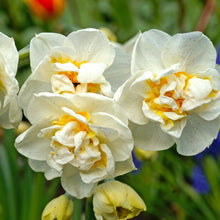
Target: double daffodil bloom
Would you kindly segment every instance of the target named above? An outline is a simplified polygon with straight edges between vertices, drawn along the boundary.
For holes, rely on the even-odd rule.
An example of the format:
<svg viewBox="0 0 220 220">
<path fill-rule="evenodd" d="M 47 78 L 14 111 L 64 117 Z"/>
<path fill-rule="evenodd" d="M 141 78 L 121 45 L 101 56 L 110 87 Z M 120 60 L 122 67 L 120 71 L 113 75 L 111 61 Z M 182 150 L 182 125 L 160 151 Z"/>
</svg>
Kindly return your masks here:
<svg viewBox="0 0 220 220">
<path fill-rule="evenodd" d="M 64 95 L 82 93 L 95 93 L 107 96 L 112 98 L 113 93 L 130 75 L 130 57 L 121 49 L 113 46 L 104 33 L 100 30 L 93 29 L 88 29 L 80 30 L 70 33 L 67 37 L 60 34 L 52 33 L 42 33 L 37 35 L 31 40 L 30 47 L 30 58 L 32 73 L 22 87 L 19 96 L 19 101 L 26 115 L 26 109 L 30 102 L 34 93 L 43 92 L 51 92 Z"/>
<path fill-rule="evenodd" d="M 22 116 L 21 111 L 18 106 L 17 99 L 17 94 L 19 89 L 17 80 L 15 78 L 18 62 L 18 54 L 17 50 L 15 46 L 14 40 L 1 33 L 0 34 L 0 126 L 7 129 L 15 127 L 17 127 L 20 121 Z"/>
<path fill-rule="evenodd" d="M 183 155 L 195 155 L 202 151 L 211 144 L 213 139 L 217 136 L 220 125 L 219 119 L 220 109 L 220 76 L 219 67 L 216 63 L 216 52 L 211 42 L 206 36 L 199 32 L 194 32 L 182 34 L 177 34 L 172 37 L 162 31 L 156 30 L 151 30 L 140 34 L 136 43 L 132 55 L 132 62 L 131 66 L 132 76 L 120 87 L 115 95 L 115 99 L 119 105 L 123 108 L 132 122 L 131 125 L 135 141 L 135 145 L 145 150 L 163 150 L 169 148 L 176 142 L 178 152 Z"/>
<path fill-rule="evenodd" d="M 106 179 L 110 179 L 131 171 L 134 167 L 131 156 L 131 152 L 133 148 L 133 140 L 132 135 L 127 125 L 127 118 L 120 110 L 118 106 L 114 103 L 112 99 L 100 95 L 89 93 L 66 96 L 50 93 L 40 93 L 34 96 L 27 110 L 27 117 L 33 126 L 16 138 L 15 146 L 19 152 L 30 159 L 29 163 L 33 170 L 44 172 L 47 179 L 52 179 L 56 177 L 61 177 L 61 183 L 63 187 L 67 192 L 75 197 L 80 198 L 87 197 L 91 195 L 98 182 Z"/>
<path fill-rule="evenodd" d="M 70 200 L 66 195 L 62 195 L 56 198 L 55 198 L 48 203 L 44 209 L 41 218 L 41 220 L 72 220 L 73 213 L 74 209 L 74 205 L 72 200 Z"/>
<path fill-rule="evenodd" d="M 93 198 L 93 207 L 95 215 L 97 220 L 103 220 L 107 219 L 110 220 L 129 219 L 134 217 L 138 215 L 142 211 L 146 211 L 146 207 L 144 202 L 136 192 L 129 186 L 125 184 L 118 181 L 109 181 L 99 185 L 96 189 Z"/>
</svg>

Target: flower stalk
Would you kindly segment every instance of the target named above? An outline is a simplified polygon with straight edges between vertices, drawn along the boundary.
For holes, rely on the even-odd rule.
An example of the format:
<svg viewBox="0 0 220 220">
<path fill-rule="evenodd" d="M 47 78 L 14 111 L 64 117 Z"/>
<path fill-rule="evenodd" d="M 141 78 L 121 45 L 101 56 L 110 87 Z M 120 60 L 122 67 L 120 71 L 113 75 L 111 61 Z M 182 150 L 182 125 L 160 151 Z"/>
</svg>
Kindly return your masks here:
<svg viewBox="0 0 220 220">
<path fill-rule="evenodd" d="M 19 52 L 19 59 L 18 68 L 19 68 L 29 65 L 30 63 L 29 55 L 30 45 L 25 46 L 27 47 L 22 48 Z"/>
</svg>

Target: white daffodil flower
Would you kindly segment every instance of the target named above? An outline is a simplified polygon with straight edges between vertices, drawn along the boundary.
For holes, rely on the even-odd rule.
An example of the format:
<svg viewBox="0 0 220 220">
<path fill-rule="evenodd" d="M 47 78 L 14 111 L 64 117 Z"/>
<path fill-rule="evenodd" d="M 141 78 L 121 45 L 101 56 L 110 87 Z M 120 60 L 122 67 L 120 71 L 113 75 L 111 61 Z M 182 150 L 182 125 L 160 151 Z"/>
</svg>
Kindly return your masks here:
<svg viewBox="0 0 220 220">
<path fill-rule="evenodd" d="M 32 126 L 18 137 L 15 142 L 15 146 L 19 152 L 30 159 L 30 166 L 36 171 L 40 171 L 45 172 L 46 179 L 50 179 L 60 176 L 62 185 L 68 193 L 78 198 L 89 197 L 98 182 L 104 179 L 108 179 L 132 171 L 134 167 L 131 156 L 131 152 L 133 148 L 133 140 L 132 135 L 127 125 L 127 118 L 119 109 L 112 99 L 107 97 L 91 93 L 78 94 L 69 96 L 70 97 L 52 93 L 40 93 L 35 95 L 27 110 L 27 116 Z"/>
<path fill-rule="evenodd" d="M 118 90 L 115 95 L 115 99 L 119 105 L 123 108 L 132 122 L 131 127 L 135 141 L 135 145 L 145 150 L 161 150 L 169 148 L 176 142 L 178 152 L 183 155 L 194 155 L 202 151 L 211 144 L 214 138 L 216 138 L 220 125 L 219 121 L 220 107 L 220 76 L 219 67 L 216 63 L 216 52 L 210 40 L 200 32 L 193 32 L 171 36 L 159 30 L 150 30 L 140 35 L 133 50 L 131 67 L 132 75 Z"/>
<path fill-rule="evenodd" d="M 17 127 L 20 121 L 22 116 L 21 111 L 18 106 L 17 99 L 17 95 L 19 88 L 17 80 L 15 78 L 18 62 L 18 54 L 17 50 L 15 46 L 14 40 L 1 33 L 0 34 L 0 125 L 4 128 L 9 129 L 15 127 Z"/>
<path fill-rule="evenodd" d="M 37 35 L 31 40 L 30 47 L 30 58 L 32 73 L 21 89 L 19 96 L 19 101 L 26 114 L 26 109 L 34 93 L 43 92 L 52 92 L 58 94 L 63 94 L 92 93 L 96 93 L 110 97 L 113 97 L 113 92 L 129 78 L 130 74 L 130 56 L 118 47 L 114 47 L 102 30 L 90 29 L 79 30 L 71 33 L 66 37 L 62 35 L 54 33 L 42 33 Z"/>
</svg>

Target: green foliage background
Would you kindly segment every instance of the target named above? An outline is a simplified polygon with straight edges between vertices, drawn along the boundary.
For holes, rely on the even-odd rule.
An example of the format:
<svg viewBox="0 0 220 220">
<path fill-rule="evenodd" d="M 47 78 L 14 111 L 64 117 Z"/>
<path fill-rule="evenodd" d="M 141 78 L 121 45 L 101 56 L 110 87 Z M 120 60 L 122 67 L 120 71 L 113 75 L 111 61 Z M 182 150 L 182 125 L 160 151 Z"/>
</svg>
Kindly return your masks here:
<svg viewBox="0 0 220 220">
<path fill-rule="evenodd" d="M 179 32 L 187 32 L 195 30 L 199 21 L 206 2 L 203 0 L 68 0 L 66 9 L 62 16 L 58 19 L 49 21 L 43 21 L 32 16 L 29 10 L 22 0 L 0 0 L 0 31 L 9 36 L 14 37 L 18 50 L 29 44 L 32 37 L 37 33 L 50 31 L 67 34 L 75 30 L 90 27 L 98 28 L 103 27 L 109 28 L 117 37 L 119 43 L 124 43 L 139 31 L 144 31 L 154 28 L 162 30 L 172 35 Z M 214 220 L 220 219 L 220 160 L 215 160 L 211 157 L 206 157 L 203 162 L 205 166 L 205 170 L 211 185 L 211 193 L 204 195 L 200 195 L 192 188 L 190 176 L 192 167 L 195 163 L 192 157 L 184 157 L 177 154 L 175 148 L 165 151 L 159 152 L 156 160 L 152 161 L 147 161 L 142 167 L 138 174 L 128 174 L 123 176 L 118 179 L 129 184 L 139 193 L 146 203 L 148 211 L 137 217 L 137 219 L 168 220 L 176 219 L 181 220 L 187 219 L 188 220 L 203 219 Z M 59 184 L 59 178 L 49 182 L 46 181 L 42 173 L 34 173 L 29 167 L 26 159 L 17 153 L 13 145 L 16 134 L 15 130 L 5 130 L 3 135 L 0 139 L 0 220 L 39 220 L 44 206 L 55 196 L 63 193 L 62 189 Z M 214 10 L 206 27 L 204 32 L 212 41 L 216 46 L 220 41 L 220 1 L 211 0 L 210 2 L 216 2 Z M 17 76 L 20 86 L 30 73 L 29 67 L 24 66 L 19 69 Z M 74 219 L 77 219 L 76 214 L 79 211 L 77 207 L 81 203 L 77 199 L 75 202 L 76 208 Z"/>
</svg>

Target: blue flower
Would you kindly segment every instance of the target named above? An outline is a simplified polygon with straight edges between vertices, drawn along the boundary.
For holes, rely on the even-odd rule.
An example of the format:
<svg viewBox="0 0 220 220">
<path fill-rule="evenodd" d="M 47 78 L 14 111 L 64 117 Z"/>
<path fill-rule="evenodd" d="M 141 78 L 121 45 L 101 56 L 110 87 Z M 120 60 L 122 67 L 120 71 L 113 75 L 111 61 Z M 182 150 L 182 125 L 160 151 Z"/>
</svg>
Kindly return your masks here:
<svg viewBox="0 0 220 220">
<path fill-rule="evenodd" d="M 216 63 L 220 65 L 220 43 L 217 47 L 217 54 Z"/>
<path fill-rule="evenodd" d="M 197 165 L 195 165 L 192 170 L 192 185 L 195 190 L 200 194 L 205 194 L 209 192 L 210 190 L 210 186 L 206 176 L 204 172 L 204 170 L 201 164 Z"/>
<path fill-rule="evenodd" d="M 211 147 L 207 148 L 202 152 L 196 155 L 195 158 L 197 162 L 197 164 L 193 167 L 191 175 L 192 181 L 192 185 L 196 191 L 200 194 L 204 194 L 209 193 L 210 189 L 210 186 L 208 180 L 204 171 L 202 162 L 203 158 L 207 155 L 210 155 L 217 159 L 220 155 L 220 132 L 219 132 L 217 137 L 210 146 Z"/>
</svg>

